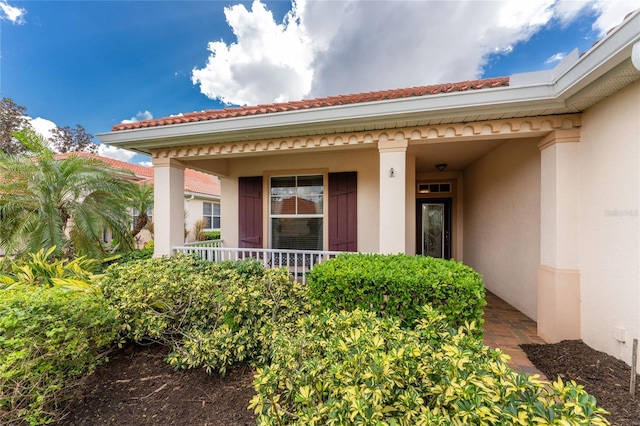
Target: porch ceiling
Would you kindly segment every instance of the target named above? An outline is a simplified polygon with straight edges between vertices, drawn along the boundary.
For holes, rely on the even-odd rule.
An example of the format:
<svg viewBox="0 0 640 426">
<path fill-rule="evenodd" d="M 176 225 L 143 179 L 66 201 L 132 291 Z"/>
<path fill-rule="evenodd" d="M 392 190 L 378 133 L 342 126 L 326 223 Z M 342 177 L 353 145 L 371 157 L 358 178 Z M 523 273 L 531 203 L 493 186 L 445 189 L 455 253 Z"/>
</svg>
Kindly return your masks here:
<svg viewBox="0 0 640 426">
<path fill-rule="evenodd" d="M 460 171 L 464 169 L 486 155 L 506 140 L 492 140 L 465 141 L 425 145 L 411 146 L 408 150 L 409 154 L 415 155 L 416 173 L 429 172 L 436 172 L 435 164 L 447 164 L 446 171 Z"/>
</svg>

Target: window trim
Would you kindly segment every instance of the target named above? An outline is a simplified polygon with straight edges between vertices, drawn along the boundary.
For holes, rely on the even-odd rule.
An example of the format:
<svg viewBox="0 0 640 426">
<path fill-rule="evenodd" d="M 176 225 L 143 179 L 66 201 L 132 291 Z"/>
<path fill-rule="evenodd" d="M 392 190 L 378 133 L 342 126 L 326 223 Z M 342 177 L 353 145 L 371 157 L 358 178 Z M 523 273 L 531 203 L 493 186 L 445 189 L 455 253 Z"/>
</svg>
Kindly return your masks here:
<svg viewBox="0 0 640 426">
<path fill-rule="evenodd" d="M 290 171 L 266 174 L 266 193 L 267 213 L 266 217 L 267 231 L 267 244 L 268 248 L 273 249 L 273 238 L 272 219 L 289 218 L 296 218 L 300 219 L 311 218 L 320 218 L 322 222 L 321 230 L 322 234 L 322 248 L 319 249 L 320 251 L 325 250 L 327 238 L 327 173 L 323 171 L 311 170 L 306 170 L 303 172 Z M 293 177 L 297 178 L 302 176 L 317 176 L 322 178 L 322 204 L 322 212 L 313 214 L 272 214 L 272 179 L 282 177 Z M 296 189 L 298 187 L 296 178 Z"/>
<path fill-rule="evenodd" d="M 207 222 L 205 218 L 210 217 L 211 219 L 211 224 L 214 225 L 215 223 L 214 219 L 218 217 L 218 223 L 221 225 L 221 213 L 220 206 L 220 202 L 210 201 L 202 201 L 202 218 Z M 204 209 L 206 204 L 211 204 L 211 215 L 205 215 Z M 213 230 L 217 231 L 221 229 L 220 225 L 219 227 L 213 227 L 209 228 L 205 227 L 204 230 Z M 216 216 L 214 207 L 216 204 L 218 207 L 218 213 Z"/>
</svg>

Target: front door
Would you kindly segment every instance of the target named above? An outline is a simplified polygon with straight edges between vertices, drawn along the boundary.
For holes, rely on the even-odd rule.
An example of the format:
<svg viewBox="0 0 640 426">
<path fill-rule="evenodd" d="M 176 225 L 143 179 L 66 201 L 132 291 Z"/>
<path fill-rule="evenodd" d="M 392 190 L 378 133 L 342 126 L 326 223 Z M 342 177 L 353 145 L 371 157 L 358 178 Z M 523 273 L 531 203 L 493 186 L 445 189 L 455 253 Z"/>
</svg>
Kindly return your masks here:
<svg viewBox="0 0 640 426">
<path fill-rule="evenodd" d="M 417 254 L 438 258 L 451 259 L 451 199 L 418 199 L 417 202 Z"/>
</svg>

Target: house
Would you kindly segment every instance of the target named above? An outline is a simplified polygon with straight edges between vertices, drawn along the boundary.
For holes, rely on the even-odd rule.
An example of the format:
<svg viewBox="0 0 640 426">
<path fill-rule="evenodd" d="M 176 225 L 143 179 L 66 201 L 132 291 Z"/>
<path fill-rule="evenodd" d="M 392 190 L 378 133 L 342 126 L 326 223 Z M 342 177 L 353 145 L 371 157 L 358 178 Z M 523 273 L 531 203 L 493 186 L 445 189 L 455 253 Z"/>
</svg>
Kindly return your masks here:
<svg viewBox="0 0 640 426">
<path fill-rule="evenodd" d="M 185 218 L 183 227 L 189 232 L 185 241 L 194 241 L 195 237 L 193 231 L 198 220 L 205 220 L 205 231 L 220 231 L 220 180 L 215 176 L 186 168 L 184 176 L 184 189 L 183 193 Z M 154 184 L 154 168 L 84 152 L 69 152 L 55 155 L 55 159 L 62 159 L 74 155 L 101 160 L 113 168 L 126 171 L 131 174 L 130 179 L 137 183 Z M 138 246 L 154 238 L 148 229 L 143 229 L 138 237 Z M 132 210 L 132 228 L 135 224 L 138 211 Z M 150 219 L 154 217 L 154 211 L 147 212 Z"/>
<path fill-rule="evenodd" d="M 640 233 L 639 224 L 640 170 L 640 15 L 637 10 L 584 54 L 574 51 L 553 69 L 498 78 L 202 112 L 120 125 L 99 137 L 107 144 L 151 155 L 156 175 L 156 229 L 167 230 L 156 237 L 156 255 L 168 254 L 182 243 L 184 169 L 189 168 L 220 176 L 222 182 L 221 211 L 225 247 L 260 247 L 284 250 L 302 247 L 314 238 L 325 250 L 420 254 L 459 259 L 482 273 L 487 288 L 537 322 L 539 335 L 548 342 L 582 338 L 590 346 L 631 362 L 632 339 L 640 337 Z M 278 209 L 284 199 L 292 204 L 284 215 Z"/>
</svg>

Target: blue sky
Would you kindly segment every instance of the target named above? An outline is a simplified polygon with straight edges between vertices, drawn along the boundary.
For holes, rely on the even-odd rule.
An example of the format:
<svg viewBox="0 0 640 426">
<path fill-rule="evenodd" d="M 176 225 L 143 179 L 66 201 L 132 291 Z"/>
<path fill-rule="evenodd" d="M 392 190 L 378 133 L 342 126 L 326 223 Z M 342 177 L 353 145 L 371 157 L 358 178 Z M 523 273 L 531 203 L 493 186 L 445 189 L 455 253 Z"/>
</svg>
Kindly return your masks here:
<svg viewBox="0 0 640 426">
<path fill-rule="evenodd" d="M 154 118 L 233 105 L 265 103 L 507 75 L 550 68 L 576 47 L 582 53 L 638 5 L 637 0 L 423 1 L 328 1 L 314 0 L 245 2 L 239 1 L 24 1 L 0 0 L 0 94 L 26 107 L 30 117 L 44 119 L 61 126 L 81 124 L 92 134 L 106 132 L 121 121 Z M 106 155 L 130 160 L 126 152 L 102 151 Z"/>
</svg>

